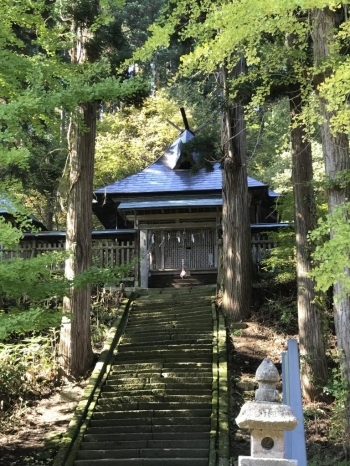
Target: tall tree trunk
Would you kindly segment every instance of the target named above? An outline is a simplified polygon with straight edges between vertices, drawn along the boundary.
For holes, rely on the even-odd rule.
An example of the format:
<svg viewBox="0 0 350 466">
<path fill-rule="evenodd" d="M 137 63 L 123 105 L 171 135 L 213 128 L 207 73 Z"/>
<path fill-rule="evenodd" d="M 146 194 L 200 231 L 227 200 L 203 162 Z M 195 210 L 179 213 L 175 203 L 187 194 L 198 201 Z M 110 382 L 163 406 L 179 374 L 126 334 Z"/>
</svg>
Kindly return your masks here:
<svg viewBox="0 0 350 466">
<path fill-rule="evenodd" d="M 71 120 L 71 128 L 68 132 L 68 140 L 70 160 L 69 188 L 67 205 L 66 248 L 71 253 L 65 264 L 65 277 L 71 280 L 91 266 L 92 256 L 92 241 L 91 237 L 92 223 L 93 180 L 94 168 L 97 110 L 97 102 L 87 102 L 79 105 Z M 61 367 L 66 375 L 76 377 L 84 375 L 88 369 L 92 366 L 94 359 L 91 342 L 91 324 L 90 320 L 91 308 L 91 290 L 89 285 L 83 288 L 71 287 L 69 296 L 64 297 L 63 310 L 66 314 L 62 323 L 59 349 L 61 360 Z M 76 40 L 75 46 L 70 51 L 71 62 L 82 66 L 87 60 L 94 61 L 95 57 L 87 57 L 87 45 L 92 36 L 91 31 L 81 24 L 81 18 L 76 23 L 73 13 L 72 24 L 72 33 Z M 88 16 L 95 13 L 96 3 L 92 3 L 86 12 Z"/>
<path fill-rule="evenodd" d="M 252 261 L 249 205 L 246 160 L 246 133 L 243 104 L 238 96 L 234 102 L 230 102 L 227 86 L 227 70 L 222 69 L 222 80 L 224 103 L 222 129 L 222 143 L 224 155 L 222 175 L 223 179 L 223 206 L 222 213 L 223 247 L 223 311 L 228 322 L 238 321 L 247 318 L 250 314 L 251 301 Z M 244 71 L 244 61 L 240 60 L 234 72 L 236 76 Z"/>
<path fill-rule="evenodd" d="M 335 208 L 350 199 L 350 185 L 341 185 L 338 178 L 341 173 L 350 170 L 349 149 L 348 135 L 340 133 L 332 134 L 330 123 L 332 115 L 327 108 L 327 102 L 325 98 L 320 97 L 319 101 L 322 123 L 320 127 L 326 176 L 328 181 L 328 209 L 330 214 L 334 213 Z M 346 296 L 340 283 L 334 283 L 333 287 L 334 297 L 334 314 L 337 343 L 339 350 L 345 378 L 350 386 L 350 296 Z M 332 35 L 335 27 L 334 12 L 326 7 L 325 9 L 315 9 L 313 16 L 313 42 L 315 66 L 322 65 L 330 55 L 330 45 L 333 39 Z M 348 457 L 350 453 L 350 396 L 349 394 L 346 410 L 347 432 L 344 446 Z M 315 76 L 315 83 L 317 87 L 331 71 L 329 68 Z M 334 237 L 334 232 L 330 231 L 331 237 Z M 349 268 L 343 272 L 349 274 Z"/>
<path fill-rule="evenodd" d="M 74 137 L 75 147 L 71 150 L 70 159 L 70 185 L 68 198 L 67 215 L 66 249 L 70 252 L 70 257 L 66 259 L 65 270 L 66 278 L 71 279 L 91 267 L 92 196 L 93 190 L 93 179 L 95 144 L 97 103 L 87 103 L 80 106 L 79 110 L 81 121 L 77 120 L 73 124 L 75 128 Z M 83 288 L 71 288 L 70 295 L 64 298 L 63 311 L 67 314 L 64 319 L 61 331 L 59 350 L 62 368 L 66 374 L 75 377 L 83 375 L 92 365 L 94 358 L 91 343 L 90 321 L 91 299 L 90 286 Z"/>
<path fill-rule="evenodd" d="M 312 185 L 313 175 L 311 146 L 300 123 L 294 125 L 296 117 L 302 112 L 301 86 L 297 86 L 289 95 L 291 126 L 292 176 L 295 210 L 295 224 L 297 259 L 297 291 L 299 338 L 300 353 L 303 359 L 301 378 L 304 394 L 310 401 L 320 395 L 327 381 L 327 366 L 324 343 L 322 332 L 320 310 L 315 303 L 315 282 L 308 276 L 311 269 L 311 248 L 307 238 L 308 232 L 314 229 L 316 225 L 316 208 L 314 192 Z"/>
</svg>

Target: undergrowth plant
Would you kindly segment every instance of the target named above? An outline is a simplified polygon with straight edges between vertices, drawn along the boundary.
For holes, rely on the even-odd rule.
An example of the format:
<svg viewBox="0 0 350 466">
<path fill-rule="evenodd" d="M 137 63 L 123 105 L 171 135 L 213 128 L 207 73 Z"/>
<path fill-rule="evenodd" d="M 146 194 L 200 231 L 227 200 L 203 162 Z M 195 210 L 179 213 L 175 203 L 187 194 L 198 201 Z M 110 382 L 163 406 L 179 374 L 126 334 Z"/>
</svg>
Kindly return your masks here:
<svg viewBox="0 0 350 466">
<path fill-rule="evenodd" d="M 56 345 L 58 334 L 57 329 L 53 328 L 40 335 L 33 335 L 15 343 L 0 343 L 0 402 L 3 416 L 7 409 L 19 400 L 25 404 L 33 397 L 50 393 L 55 384 L 57 375 L 56 352 Z"/>
<path fill-rule="evenodd" d="M 91 319 L 91 336 L 94 349 L 98 351 L 102 348 L 103 344 L 109 329 L 117 314 L 118 310 L 117 296 L 116 293 L 107 291 L 104 287 L 96 287 L 93 297 Z"/>
<path fill-rule="evenodd" d="M 341 356 L 338 351 L 333 351 L 332 358 L 336 365 L 332 370 L 327 384 L 324 388 L 324 392 L 334 398 L 334 401 L 330 418 L 331 425 L 329 434 L 331 439 L 337 443 L 341 443 L 345 441 L 344 437 L 346 430 L 346 413 L 348 409 L 349 397 L 349 387 L 347 382 L 343 375 Z"/>
</svg>

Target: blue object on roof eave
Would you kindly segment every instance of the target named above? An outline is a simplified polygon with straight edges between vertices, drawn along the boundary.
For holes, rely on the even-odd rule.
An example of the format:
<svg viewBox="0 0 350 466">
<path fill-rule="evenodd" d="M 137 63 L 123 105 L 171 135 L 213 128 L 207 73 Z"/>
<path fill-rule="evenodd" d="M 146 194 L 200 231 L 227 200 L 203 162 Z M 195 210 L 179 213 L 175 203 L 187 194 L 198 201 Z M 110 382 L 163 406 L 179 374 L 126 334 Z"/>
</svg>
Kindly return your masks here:
<svg viewBox="0 0 350 466">
<path fill-rule="evenodd" d="M 134 202 L 130 201 L 125 202 L 121 202 L 118 208 L 119 210 L 138 209 L 170 208 L 175 207 L 173 208 L 200 207 L 209 207 L 222 206 L 222 199 L 219 198 L 215 199 L 212 198 L 208 199 L 187 199 L 185 198 L 181 200 L 170 200 L 148 201 L 138 201 Z"/>
<path fill-rule="evenodd" d="M 93 237 L 97 237 L 107 235 L 116 236 L 120 236 L 130 234 L 135 234 L 137 230 L 135 229 L 108 229 L 104 230 L 93 230 L 91 233 Z M 51 237 L 59 237 L 66 238 L 66 231 L 43 231 L 41 232 L 34 232 L 36 233 L 27 232 L 23 233 L 24 238 L 31 238 L 36 237 L 34 238 Z"/>
<path fill-rule="evenodd" d="M 268 189 L 268 193 L 269 197 L 280 197 L 280 194 L 275 192 L 275 191 L 269 188 Z"/>
<path fill-rule="evenodd" d="M 267 229 L 265 230 L 272 229 L 270 230 L 282 228 L 293 227 L 293 224 L 287 223 L 259 223 L 257 224 L 252 224 L 250 225 L 251 229 L 255 230 L 256 229 Z"/>
</svg>

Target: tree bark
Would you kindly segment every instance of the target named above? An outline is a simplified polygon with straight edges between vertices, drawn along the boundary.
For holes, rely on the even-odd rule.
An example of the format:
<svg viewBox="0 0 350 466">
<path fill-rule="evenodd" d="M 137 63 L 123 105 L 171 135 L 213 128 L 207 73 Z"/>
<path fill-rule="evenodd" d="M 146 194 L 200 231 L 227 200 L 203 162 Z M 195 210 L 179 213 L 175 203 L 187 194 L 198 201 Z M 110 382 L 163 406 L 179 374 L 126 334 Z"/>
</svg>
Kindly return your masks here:
<svg viewBox="0 0 350 466">
<path fill-rule="evenodd" d="M 71 280 L 91 266 L 92 197 L 93 189 L 93 178 L 95 147 L 97 103 L 87 103 L 80 106 L 78 115 L 81 119 L 74 122 L 74 147 L 71 151 L 70 158 L 70 186 L 68 199 L 67 214 L 66 248 L 70 253 L 70 257 L 66 259 L 65 270 L 65 277 Z M 59 349 L 61 366 L 65 374 L 75 377 L 83 375 L 92 365 L 94 358 L 91 343 L 90 320 L 91 298 L 90 286 L 81 289 L 71 288 L 70 295 L 64 298 L 63 310 L 66 314 L 63 320 L 61 332 Z"/>
<path fill-rule="evenodd" d="M 316 228 L 316 204 L 312 185 L 313 175 L 311 146 L 300 123 L 294 126 L 295 118 L 302 112 L 302 102 L 300 86 L 296 86 L 289 94 L 291 125 L 292 178 L 295 208 L 296 255 L 298 316 L 299 334 L 299 347 L 302 358 L 302 367 L 301 378 L 304 394 L 309 400 L 313 400 L 322 394 L 328 376 L 324 342 L 322 331 L 320 310 L 315 303 L 315 283 L 309 276 L 312 267 L 310 254 L 312 250 L 307 238 L 308 232 Z"/>
<path fill-rule="evenodd" d="M 320 127 L 326 176 L 328 183 L 328 210 L 331 215 L 337 207 L 347 201 L 350 195 L 350 184 L 341 185 L 338 178 L 341 173 L 350 170 L 348 134 L 339 133 L 333 134 L 330 125 L 332 114 L 327 108 L 327 102 L 325 98 L 319 97 L 319 104 L 322 123 Z M 340 283 L 333 283 L 334 302 L 333 306 L 338 349 L 340 350 L 340 355 L 344 377 L 350 386 L 350 297 L 344 294 Z M 326 8 L 315 10 L 313 14 L 313 31 L 312 35 L 314 52 L 314 58 L 316 67 L 323 64 L 330 55 L 330 45 L 333 40 L 333 33 L 335 25 L 334 11 Z M 344 445 L 346 454 L 350 457 L 350 395 L 349 395 L 346 408 L 347 431 Z M 325 71 L 315 76 L 316 91 L 318 86 L 331 71 L 329 67 Z M 334 237 L 334 232 L 330 231 L 331 237 Z M 343 272 L 349 274 L 349 268 Z"/>
<path fill-rule="evenodd" d="M 227 86 L 227 72 L 224 68 L 222 72 L 222 81 L 224 101 L 222 128 L 222 143 L 224 155 L 222 175 L 223 179 L 223 203 L 222 218 L 223 240 L 223 311 L 228 323 L 245 319 L 250 315 L 252 288 L 252 261 L 249 204 L 246 161 L 246 133 L 243 104 L 240 98 L 236 97 L 234 102 L 230 102 Z M 240 60 L 234 72 L 236 76 L 244 71 L 244 61 Z"/>
</svg>

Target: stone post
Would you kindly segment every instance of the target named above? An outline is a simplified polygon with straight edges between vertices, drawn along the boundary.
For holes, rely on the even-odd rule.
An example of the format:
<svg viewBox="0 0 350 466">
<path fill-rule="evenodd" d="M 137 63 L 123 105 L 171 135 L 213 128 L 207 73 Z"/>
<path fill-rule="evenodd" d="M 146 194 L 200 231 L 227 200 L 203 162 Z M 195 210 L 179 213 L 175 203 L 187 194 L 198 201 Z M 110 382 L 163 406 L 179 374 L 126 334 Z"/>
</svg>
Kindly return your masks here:
<svg viewBox="0 0 350 466">
<path fill-rule="evenodd" d="M 251 430 L 251 457 L 240 456 L 238 460 L 238 466 L 297 466 L 297 460 L 284 459 L 284 430 L 294 430 L 298 422 L 290 407 L 279 402 L 279 394 L 276 389 L 276 385 L 279 380 L 279 375 L 277 369 L 270 359 L 265 358 L 259 367 L 256 372 L 256 379 L 259 383 L 259 387 L 255 392 L 255 401 L 245 403 L 242 407 L 236 421 L 239 427 Z"/>
</svg>

